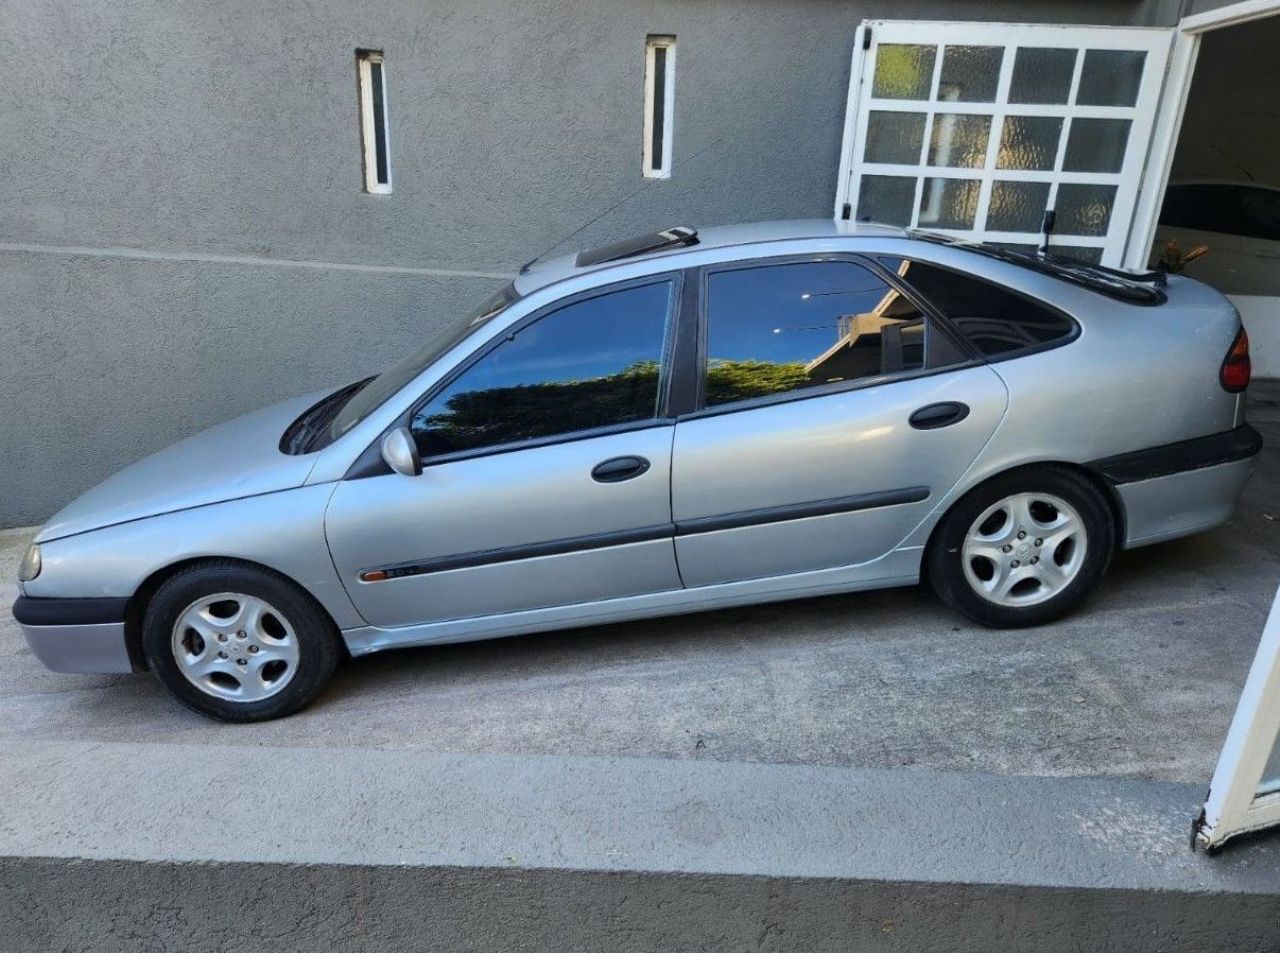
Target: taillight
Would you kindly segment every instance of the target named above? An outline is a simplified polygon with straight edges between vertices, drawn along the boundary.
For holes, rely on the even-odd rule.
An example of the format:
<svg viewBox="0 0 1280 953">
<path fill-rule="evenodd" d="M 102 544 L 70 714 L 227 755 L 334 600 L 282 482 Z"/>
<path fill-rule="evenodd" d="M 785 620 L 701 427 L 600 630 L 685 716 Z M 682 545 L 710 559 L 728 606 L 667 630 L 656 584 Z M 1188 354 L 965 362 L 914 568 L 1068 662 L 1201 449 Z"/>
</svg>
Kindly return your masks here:
<svg viewBox="0 0 1280 953">
<path fill-rule="evenodd" d="M 1223 361 L 1220 371 L 1221 386 L 1229 393 L 1238 393 L 1243 391 L 1249 386 L 1251 375 L 1251 365 L 1248 336 L 1245 330 L 1241 328 Z"/>
</svg>

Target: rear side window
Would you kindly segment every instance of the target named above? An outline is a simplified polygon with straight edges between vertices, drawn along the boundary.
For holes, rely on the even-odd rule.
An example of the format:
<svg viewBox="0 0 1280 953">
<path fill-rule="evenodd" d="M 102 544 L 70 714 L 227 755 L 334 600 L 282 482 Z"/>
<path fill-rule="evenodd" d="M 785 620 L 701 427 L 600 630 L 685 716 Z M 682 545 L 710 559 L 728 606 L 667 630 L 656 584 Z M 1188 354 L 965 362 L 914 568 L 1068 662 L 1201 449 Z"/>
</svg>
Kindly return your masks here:
<svg viewBox="0 0 1280 953">
<path fill-rule="evenodd" d="M 882 260 L 883 264 L 899 273 L 909 285 L 947 317 L 956 329 L 984 355 L 993 356 L 1068 340 L 1076 331 L 1071 319 L 1042 304 L 985 281 L 929 264 L 895 258 Z"/>
<path fill-rule="evenodd" d="M 564 306 L 527 325 L 479 359 L 414 413 L 409 427 L 424 458 L 651 419 L 657 414 L 664 343 L 673 300 L 673 281 L 665 280 L 600 295 Z"/>
<path fill-rule="evenodd" d="M 852 262 L 828 261 L 755 266 L 711 273 L 707 285 L 707 354 L 704 383 L 705 406 L 715 406 L 811 388 L 914 371 L 961 359 L 948 340 L 932 333 L 926 318 L 914 304 L 869 268 Z"/>
</svg>

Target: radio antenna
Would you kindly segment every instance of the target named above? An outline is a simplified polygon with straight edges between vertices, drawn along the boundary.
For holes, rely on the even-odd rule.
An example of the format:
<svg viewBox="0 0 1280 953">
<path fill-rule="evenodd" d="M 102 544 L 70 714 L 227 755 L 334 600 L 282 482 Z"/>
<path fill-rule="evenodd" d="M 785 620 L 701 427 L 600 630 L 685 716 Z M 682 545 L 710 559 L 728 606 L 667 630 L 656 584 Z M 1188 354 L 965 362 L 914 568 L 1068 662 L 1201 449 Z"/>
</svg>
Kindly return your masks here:
<svg viewBox="0 0 1280 953">
<path fill-rule="evenodd" d="M 521 267 L 521 273 L 556 249 L 623 205 L 658 179 L 645 178 L 640 185 L 626 193 L 621 199 L 605 209 L 569 234 L 557 240 Z M 725 136 L 719 136 L 701 149 L 688 156 L 680 164 L 686 167 L 724 140 Z"/>
</svg>

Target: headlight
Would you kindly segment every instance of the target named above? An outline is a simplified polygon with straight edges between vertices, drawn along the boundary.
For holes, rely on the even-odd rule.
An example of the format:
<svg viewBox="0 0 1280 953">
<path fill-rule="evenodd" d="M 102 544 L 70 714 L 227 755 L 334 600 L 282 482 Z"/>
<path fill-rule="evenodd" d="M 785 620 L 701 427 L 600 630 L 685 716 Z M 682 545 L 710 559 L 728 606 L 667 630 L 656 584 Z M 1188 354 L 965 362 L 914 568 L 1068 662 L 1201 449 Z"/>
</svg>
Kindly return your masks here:
<svg viewBox="0 0 1280 953">
<path fill-rule="evenodd" d="M 18 578 L 21 583 L 33 580 L 40 574 L 42 564 L 40 547 L 33 543 L 26 552 L 20 564 L 18 572 Z"/>
</svg>

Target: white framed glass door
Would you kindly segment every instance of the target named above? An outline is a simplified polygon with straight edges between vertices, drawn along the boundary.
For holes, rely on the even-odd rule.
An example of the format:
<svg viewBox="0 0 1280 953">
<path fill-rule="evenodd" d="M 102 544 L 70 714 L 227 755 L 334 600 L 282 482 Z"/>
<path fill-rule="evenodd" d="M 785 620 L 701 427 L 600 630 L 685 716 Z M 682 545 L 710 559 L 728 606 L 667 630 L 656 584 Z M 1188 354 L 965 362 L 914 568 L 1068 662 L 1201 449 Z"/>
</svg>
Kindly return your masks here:
<svg viewBox="0 0 1280 953">
<path fill-rule="evenodd" d="M 1194 845 L 1213 852 L 1234 836 L 1280 825 L 1280 594 L 1278 590 L 1218 761 L 1203 810 L 1194 827 Z"/>
<path fill-rule="evenodd" d="M 1116 266 L 1122 257 L 1146 158 L 1172 36 L 1168 29 L 1051 26 L 1030 24 L 873 21 L 862 24 L 853 63 L 836 211 L 838 217 L 963 235 L 1032 250 L 1040 244 L 1045 210 L 1055 210 L 1056 224 L 1049 244 L 1056 253 Z"/>
</svg>

